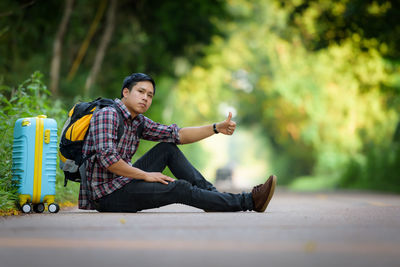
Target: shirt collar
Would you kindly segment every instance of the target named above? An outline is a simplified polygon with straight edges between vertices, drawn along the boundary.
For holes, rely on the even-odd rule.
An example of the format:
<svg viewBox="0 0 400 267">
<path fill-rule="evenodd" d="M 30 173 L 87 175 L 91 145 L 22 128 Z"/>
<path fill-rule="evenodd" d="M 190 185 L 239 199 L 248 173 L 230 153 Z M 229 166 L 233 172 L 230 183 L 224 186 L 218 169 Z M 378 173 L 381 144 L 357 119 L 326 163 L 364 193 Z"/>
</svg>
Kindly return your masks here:
<svg viewBox="0 0 400 267">
<path fill-rule="evenodd" d="M 134 120 L 132 121 L 142 122 L 143 118 L 143 116 L 142 114 L 138 114 L 133 120 L 129 111 L 122 101 L 119 99 L 117 98 L 114 100 L 117 105 L 117 107 L 121 110 L 123 115 L 125 119 L 127 119 L 131 121 Z"/>
<path fill-rule="evenodd" d="M 130 119 L 131 117 L 131 115 L 129 111 L 122 101 L 119 99 L 117 98 L 114 100 L 117 105 L 117 107 L 121 110 L 123 115 L 126 119 Z"/>
</svg>

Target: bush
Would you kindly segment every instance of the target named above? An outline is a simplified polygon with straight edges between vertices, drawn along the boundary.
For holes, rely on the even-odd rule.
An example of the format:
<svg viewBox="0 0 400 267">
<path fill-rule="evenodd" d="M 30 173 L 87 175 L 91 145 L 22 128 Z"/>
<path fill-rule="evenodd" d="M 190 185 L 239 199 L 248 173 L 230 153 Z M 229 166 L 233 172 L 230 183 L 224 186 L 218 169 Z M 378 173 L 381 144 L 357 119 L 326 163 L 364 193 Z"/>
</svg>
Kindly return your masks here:
<svg viewBox="0 0 400 267">
<path fill-rule="evenodd" d="M 5 85 L 0 81 L 0 106 L 2 110 L 0 124 L 0 158 L 2 159 L 0 162 L 0 211 L 5 211 L 15 208 L 15 203 L 18 198 L 17 193 L 17 186 L 12 179 L 11 166 L 12 168 L 12 154 L 13 132 L 14 125 L 16 120 L 23 117 L 32 117 L 43 114 L 60 122 L 64 121 L 67 113 L 61 107 L 61 101 L 51 99 L 51 95 L 46 86 L 42 81 L 43 75 L 39 72 L 34 72 L 31 77 L 23 82 L 16 88 Z M 58 125 L 59 129 L 63 125 Z"/>
<path fill-rule="evenodd" d="M 365 146 L 363 155 L 356 160 L 355 158 L 350 162 L 341 178 L 339 185 L 344 188 L 351 188 L 364 189 L 378 191 L 386 191 L 396 193 L 400 193 L 399 172 L 400 174 L 400 145 L 398 142 L 394 142 L 383 145 L 370 144 Z"/>
</svg>

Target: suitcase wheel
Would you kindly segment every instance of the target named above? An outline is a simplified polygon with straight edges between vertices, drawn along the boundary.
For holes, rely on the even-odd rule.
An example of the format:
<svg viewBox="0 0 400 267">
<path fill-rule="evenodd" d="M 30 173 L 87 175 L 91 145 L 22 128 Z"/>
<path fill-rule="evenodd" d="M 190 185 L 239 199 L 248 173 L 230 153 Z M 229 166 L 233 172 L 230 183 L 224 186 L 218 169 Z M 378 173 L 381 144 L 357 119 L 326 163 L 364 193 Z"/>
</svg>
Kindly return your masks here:
<svg viewBox="0 0 400 267">
<path fill-rule="evenodd" d="M 51 213 L 57 213 L 59 210 L 60 209 L 58 204 L 54 203 L 52 203 L 48 205 L 48 211 Z"/>
<path fill-rule="evenodd" d="M 37 213 L 43 213 L 45 209 L 45 207 L 43 203 L 40 203 L 33 205 L 33 211 Z"/>
<path fill-rule="evenodd" d="M 21 208 L 22 212 L 26 213 L 30 213 L 32 209 L 31 205 L 27 203 L 23 205 L 22 206 Z"/>
</svg>

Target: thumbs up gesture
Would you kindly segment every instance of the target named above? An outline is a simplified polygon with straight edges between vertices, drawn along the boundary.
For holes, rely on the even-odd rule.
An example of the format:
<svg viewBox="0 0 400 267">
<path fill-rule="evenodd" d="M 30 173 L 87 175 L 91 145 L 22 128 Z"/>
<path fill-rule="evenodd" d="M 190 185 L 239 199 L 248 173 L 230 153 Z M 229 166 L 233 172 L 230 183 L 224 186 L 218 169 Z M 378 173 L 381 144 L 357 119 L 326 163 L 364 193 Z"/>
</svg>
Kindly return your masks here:
<svg viewBox="0 0 400 267">
<path fill-rule="evenodd" d="M 232 114 L 230 111 L 228 117 L 225 121 L 218 123 L 217 122 L 216 128 L 217 126 L 217 131 L 226 135 L 231 135 L 234 133 L 236 126 L 236 122 L 232 121 Z"/>
</svg>

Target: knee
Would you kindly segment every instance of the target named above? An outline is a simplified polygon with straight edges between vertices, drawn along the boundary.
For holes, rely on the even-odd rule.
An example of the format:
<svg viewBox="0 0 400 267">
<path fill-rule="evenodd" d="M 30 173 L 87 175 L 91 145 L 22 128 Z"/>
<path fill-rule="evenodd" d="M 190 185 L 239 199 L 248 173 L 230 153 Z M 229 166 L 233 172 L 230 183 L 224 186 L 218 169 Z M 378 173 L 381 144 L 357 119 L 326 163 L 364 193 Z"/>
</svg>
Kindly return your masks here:
<svg viewBox="0 0 400 267">
<path fill-rule="evenodd" d="M 174 188 L 176 193 L 182 198 L 188 198 L 186 197 L 190 195 L 192 185 L 187 181 L 183 180 L 177 180 L 173 182 L 174 184 Z"/>
<path fill-rule="evenodd" d="M 192 185 L 188 182 L 184 180 L 176 180 L 174 183 L 174 188 L 176 199 L 178 203 L 183 203 L 188 199 L 190 199 L 192 194 L 191 189 Z"/>
<path fill-rule="evenodd" d="M 178 190 L 186 190 L 184 191 L 190 190 L 191 186 L 192 186 L 188 181 L 184 180 L 176 180 L 174 181 L 175 185 L 175 188 Z"/>
<path fill-rule="evenodd" d="M 163 142 L 160 143 L 155 146 L 162 151 L 167 152 L 174 152 L 178 150 L 179 150 L 179 149 L 175 143 Z"/>
</svg>

